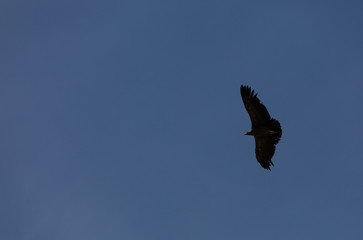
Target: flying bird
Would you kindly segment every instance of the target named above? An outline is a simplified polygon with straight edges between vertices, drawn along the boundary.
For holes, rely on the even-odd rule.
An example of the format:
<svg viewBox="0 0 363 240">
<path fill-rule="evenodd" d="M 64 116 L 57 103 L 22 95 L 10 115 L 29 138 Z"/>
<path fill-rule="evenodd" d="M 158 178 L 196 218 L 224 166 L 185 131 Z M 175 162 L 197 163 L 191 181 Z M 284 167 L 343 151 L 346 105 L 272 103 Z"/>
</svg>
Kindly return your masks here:
<svg viewBox="0 0 363 240">
<path fill-rule="evenodd" d="M 273 166 L 272 158 L 274 154 L 275 150 L 275 146 L 279 141 L 282 135 L 282 131 L 280 123 L 275 119 L 270 117 L 270 115 L 266 108 L 260 101 L 257 97 L 257 93 L 248 86 L 241 85 L 240 92 L 241 92 L 242 100 L 251 120 L 252 126 L 251 130 L 248 131 L 244 134 L 254 136 L 255 140 L 255 151 L 256 157 L 261 166 L 269 171 L 271 165 Z"/>
</svg>

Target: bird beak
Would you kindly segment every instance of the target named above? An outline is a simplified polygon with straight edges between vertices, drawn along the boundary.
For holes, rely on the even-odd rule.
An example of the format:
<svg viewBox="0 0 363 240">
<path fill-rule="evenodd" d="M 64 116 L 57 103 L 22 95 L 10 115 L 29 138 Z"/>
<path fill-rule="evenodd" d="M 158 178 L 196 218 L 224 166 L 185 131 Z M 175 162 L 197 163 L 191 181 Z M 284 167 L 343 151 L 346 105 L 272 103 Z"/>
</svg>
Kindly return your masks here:
<svg viewBox="0 0 363 240">
<path fill-rule="evenodd" d="M 252 132 L 252 130 L 250 130 L 244 133 L 246 134 L 243 135 L 253 135 Z"/>
</svg>

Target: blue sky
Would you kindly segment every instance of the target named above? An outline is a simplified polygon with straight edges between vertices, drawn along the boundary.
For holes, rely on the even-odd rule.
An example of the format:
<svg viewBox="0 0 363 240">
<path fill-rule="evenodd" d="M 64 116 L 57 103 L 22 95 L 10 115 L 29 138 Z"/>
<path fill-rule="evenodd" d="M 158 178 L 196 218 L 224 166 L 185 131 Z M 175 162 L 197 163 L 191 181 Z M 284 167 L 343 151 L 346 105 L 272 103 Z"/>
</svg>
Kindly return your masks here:
<svg viewBox="0 0 363 240">
<path fill-rule="evenodd" d="M 363 235 L 363 160 L 362 148 L 363 96 L 363 3 L 359 1 L 101 1 L 49 0 L 27 1 L 3 0 L 0 4 L 0 187 L 0 238 L 9 240 L 106 239 L 148 240 L 223 239 L 362 239 Z M 281 122 L 283 134 L 273 159 L 275 165 L 271 171 L 264 170 L 255 159 L 253 138 L 241 134 L 250 129 L 250 121 L 239 94 L 240 84 L 251 85 L 273 116 Z"/>
</svg>

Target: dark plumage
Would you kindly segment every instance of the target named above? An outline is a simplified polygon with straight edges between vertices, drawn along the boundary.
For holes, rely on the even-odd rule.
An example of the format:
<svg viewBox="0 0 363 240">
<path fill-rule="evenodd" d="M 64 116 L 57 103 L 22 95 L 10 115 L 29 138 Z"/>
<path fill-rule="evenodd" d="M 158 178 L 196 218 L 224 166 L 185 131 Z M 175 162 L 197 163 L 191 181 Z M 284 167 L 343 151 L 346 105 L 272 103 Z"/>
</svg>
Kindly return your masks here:
<svg viewBox="0 0 363 240">
<path fill-rule="evenodd" d="M 256 158 L 263 168 L 270 170 L 270 166 L 274 164 L 271 160 L 274 154 L 275 150 L 275 146 L 279 141 L 281 137 L 282 133 L 281 126 L 279 122 L 275 119 L 271 118 L 266 108 L 260 101 L 257 97 L 257 93 L 256 93 L 248 86 L 243 86 L 242 84 L 240 89 L 243 102 L 246 109 L 250 117 L 252 125 L 252 129 L 245 133 L 245 135 L 250 135 L 254 136 L 256 145 L 255 148 Z"/>
</svg>

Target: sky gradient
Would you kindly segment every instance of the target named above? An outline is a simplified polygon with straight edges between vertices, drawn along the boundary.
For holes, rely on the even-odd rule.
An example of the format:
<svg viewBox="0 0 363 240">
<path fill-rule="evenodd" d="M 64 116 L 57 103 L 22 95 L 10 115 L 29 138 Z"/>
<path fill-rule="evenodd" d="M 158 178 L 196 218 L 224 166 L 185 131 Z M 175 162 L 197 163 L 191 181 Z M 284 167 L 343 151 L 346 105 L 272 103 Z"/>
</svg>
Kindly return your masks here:
<svg viewBox="0 0 363 240">
<path fill-rule="evenodd" d="M 13 240 L 115 239 L 132 240 L 190 240 L 329 239 L 363 239 L 363 155 L 362 151 L 363 119 L 363 1 L 92 1 L 68 0 L 58 1 L 40 0 L 32 1 L 2 0 L 0 4 L 0 160 L 0 239 Z M 250 119 L 242 104 L 239 90 L 240 84 L 249 85 L 254 89 L 273 117 L 281 122 L 283 134 L 275 154 L 271 171 L 263 170 L 255 158 L 253 137 L 241 134 L 250 129 Z"/>
</svg>

